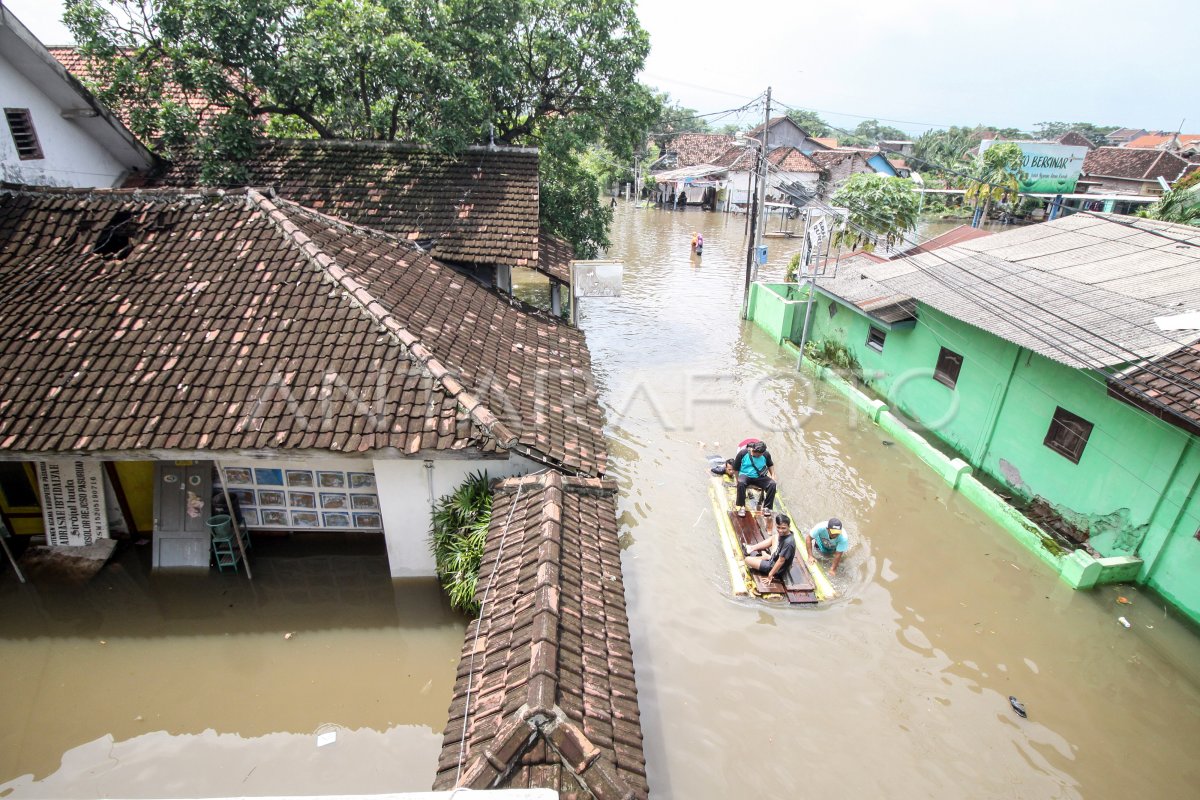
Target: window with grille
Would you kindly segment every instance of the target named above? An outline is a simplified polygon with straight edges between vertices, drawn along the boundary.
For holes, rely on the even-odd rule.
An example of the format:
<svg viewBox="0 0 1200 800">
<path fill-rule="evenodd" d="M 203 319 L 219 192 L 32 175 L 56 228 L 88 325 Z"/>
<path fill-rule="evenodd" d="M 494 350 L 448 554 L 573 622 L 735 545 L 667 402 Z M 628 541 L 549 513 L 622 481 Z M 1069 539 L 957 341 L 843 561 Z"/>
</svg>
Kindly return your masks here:
<svg viewBox="0 0 1200 800">
<path fill-rule="evenodd" d="M 16 108 L 5 108 L 4 112 L 9 129 L 21 160 L 28 160 L 43 159 L 43 154 L 28 109 Z"/>
<path fill-rule="evenodd" d="M 883 351 L 886 338 L 886 332 L 874 326 L 870 326 L 866 344 L 869 347 L 879 352 Z"/>
<path fill-rule="evenodd" d="M 943 347 L 940 351 L 935 368 L 934 379 L 953 389 L 956 385 L 963 361 L 963 356 Z"/>
<path fill-rule="evenodd" d="M 836 302 L 830 301 L 828 308 L 828 315 L 831 319 L 835 316 L 838 310 Z"/>
<path fill-rule="evenodd" d="M 1060 407 L 1057 407 L 1044 442 L 1046 446 L 1064 456 L 1074 463 L 1079 463 L 1093 427 L 1092 423 Z"/>
</svg>

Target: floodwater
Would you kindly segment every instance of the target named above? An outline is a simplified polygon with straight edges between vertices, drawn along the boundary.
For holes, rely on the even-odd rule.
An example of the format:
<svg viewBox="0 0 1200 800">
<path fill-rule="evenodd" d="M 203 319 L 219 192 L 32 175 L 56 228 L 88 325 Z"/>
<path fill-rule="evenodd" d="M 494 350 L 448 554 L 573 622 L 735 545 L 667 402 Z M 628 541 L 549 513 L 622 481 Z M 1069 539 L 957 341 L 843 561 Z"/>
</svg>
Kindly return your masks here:
<svg viewBox="0 0 1200 800">
<path fill-rule="evenodd" d="M 618 299 L 585 299 L 580 304 L 608 422 L 611 474 L 619 481 L 623 558 L 651 791 L 658 798 L 744 797 L 767 786 L 808 797 L 970 798 L 1194 797 L 1200 774 L 1193 747 L 1200 736 L 1200 645 L 1193 631 L 1163 611 L 1161 601 L 1125 586 L 1075 593 L 903 448 L 893 445 L 832 390 L 797 377 L 794 360 L 756 327 L 739 321 L 745 254 L 744 219 L 695 211 L 671 212 L 620 207 L 614 224 L 611 256 L 625 261 L 624 291 Z M 853 550 L 838 577 L 842 598 L 815 610 L 733 598 L 707 495 L 704 456 L 733 453 L 736 442 L 752 434 L 768 440 L 788 504 L 802 526 L 836 514 L 847 523 Z M 781 277 L 794 242 L 768 239 L 771 255 L 763 277 Z M 706 238 L 702 260 L 691 256 L 688 243 L 696 230 Z M 1012 712 L 1010 694 L 1025 704 L 1028 720 Z"/>
<path fill-rule="evenodd" d="M 193 797 L 428 791 L 434 777 L 464 629 L 434 581 L 392 582 L 380 537 L 309 537 L 304 541 L 256 540 L 253 583 L 233 574 L 149 575 L 145 547 L 131 548 L 87 585 L 17 584 L 10 569 L 0 582 L 0 656 L 6 683 L 0 710 L 0 798 Z M 318 748 L 317 735 L 331 733 L 335 741 Z"/>
</svg>

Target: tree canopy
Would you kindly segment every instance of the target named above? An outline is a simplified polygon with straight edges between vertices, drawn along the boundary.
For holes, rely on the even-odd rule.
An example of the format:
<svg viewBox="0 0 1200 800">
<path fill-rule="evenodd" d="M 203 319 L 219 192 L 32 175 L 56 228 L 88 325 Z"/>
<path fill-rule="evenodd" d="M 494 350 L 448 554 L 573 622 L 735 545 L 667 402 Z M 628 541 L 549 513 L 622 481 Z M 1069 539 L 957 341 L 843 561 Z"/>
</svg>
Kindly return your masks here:
<svg viewBox="0 0 1200 800">
<path fill-rule="evenodd" d="M 873 250 L 881 240 L 891 247 L 902 239 L 905 233 L 915 229 L 918 221 L 920 204 L 919 195 L 911 181 L 872 173 L 861 173 L 851 176 L 831 198 L 832 205 L 848 210 L 847 226 L 835 233 L 834 245 Z"/>
<path fill-rule="evenodd" d="M 967 202 L 972 202 L 977 209 L 983 205 L 982 219 L 986 219 L 991 205 L 994 201 L 998 201 L 1008 194 L 1015 198 L 1020 188 L 1020 184 L 1027 176 L 1023 169 L 1023 153 L 1019 145 L 1013 142 L 1000 142 L 991 145 L 969 167 L 965 198 Z"/>
<path fill-rule="evenodd" d="M 787 112 L 787 117 L 810 135 L 816 137 L 827 137 L 834 133 L 829 125 L 817 112 L 800 109 L 792 109 Z"/>
<path fill-rule="evenodd" d="M 264 131 L 329 138 L 403 140 L 452 150 L 473 142 L 541 146 L 543 226 L 571 241 L 580 255 L 592 255 L 607 242 L 608 211 L 599 204 L 596 181 L 579 163 L 589 145 L 599 144 L 622 160 L 630 159 L 660 112 L 653 94 L 636 80 L 650 45 L 636 15 L 635 0 L 120 0 L 67 0 L 66 21 L 83 53 L 99 67 L 95 81 L 101 101 L 128 111 L 133 131 L 168 156 L 180 146 L 194 147 L 206 161 L 205 177 L 211 182 L 237 182 L 241 161 Z M 173 86 L 210 104 L 205 114 L 173 99 Z"/>
<path fill-rule="evenodd" d="M 1035 127 L 1035 134 L 1038 139 L 1055 139 L 1069 132 L 1074 131 L 1085 137 L 1098 147 L 1108 144 L 1107 135 L 1119 129 L 1117 125 L 1099 125 L 1083 122 L 1069 123 L 1054 121 L 1052 122 L 1039 122 Z"/>
</svg>

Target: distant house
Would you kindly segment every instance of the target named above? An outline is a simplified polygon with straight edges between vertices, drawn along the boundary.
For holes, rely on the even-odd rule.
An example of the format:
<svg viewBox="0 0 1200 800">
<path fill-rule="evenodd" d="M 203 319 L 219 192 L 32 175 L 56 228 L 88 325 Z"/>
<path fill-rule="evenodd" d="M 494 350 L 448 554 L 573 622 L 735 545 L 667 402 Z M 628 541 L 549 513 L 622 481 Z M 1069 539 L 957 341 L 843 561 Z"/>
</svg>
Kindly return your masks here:
<svg viewBox="0 0 1200 800">
<path fill-rule="evenodd" d="M 1131 148 L 1151 148 L 1164 149 L 1170 151 L 1187 150 L 1200 144 L 1200 134 L 1183 134 L 1158 132 L 1160 133 L 1146 133 L 1127 142 L 1124 146 Z"/>
<path fill-rule="evenodd" d="M 40 533 L 44 519 L 65 519 L 66 528 L 44 530 L 54 543 L 57 537 L 103 536 L 107 522 L 93 514 L 83 526 L 89 500 L 109 495 L 131 535 L 154 533 L 156 564 L 208 563 L 208 533 L 204 525 L 214 465 L 238 500 L 250 530 L 382 531 L 394 575 L 432 575 L 433 564 L 426 541 L 432 502 L 476 469 L 497 476 L 547 467 L 582 476 L 602 474 L 606 459 L 601 414 L 590 385 L 591 361 L 582 332 L 547 314 L 530 312 L 441 263 L 415 240 L 368 229 L 254 190 L 6 190 L 0 196 L 0 410 L 0 513 L 16 533 Z M 53 491 L 76 475 L 80 483 L 64 494 Z"/>
<path fill-rule="evenodd" d="M 1144 129 L 1137 129 L 1122 128 L 1106 134 L 1105 138 L 1108 144 L 1115 146 L 1121 146 L 1141 136 L 1145 135 L 1149 132 Z"/>
<path fill-rule="evenodd" d="M 867 151 L 851 148 L 840 148 L 835 150 L 815 151 L 808 156 L 822 168 L 821 196 L 829 197 L 854 174 L 872 174 L 882 171 L 872 164 L 870 159 L 878 158 L 887 164 L 886 160 L 876 151 Z M 895 175 L 895 171 L 889 163 L 884 174 Z"/>
<path fill-rule="evenodd" d="M 1076 131 L 1071 130 L 1053 140 L 1057 143 L 1072 146 L 1081 146 L 1086 147 L 1090 150 L 1096 149 L 1097 145 Z"/>
<path fill-rule="evenodd" d="M 788 145 L 772 149 L 768 154 L 768 179 L 765 194 L 767 202 L 786 202 L 798 192 L 814 198 L 818 195 L 823 168 L 797 148 Z M 758 165 L 757 146 L 752 145 L 743 147 L 731 147 L 714 162 L 727 170 L 726 185 L 726 196 L 735 206 L 748 207 L 750 202 L 750 192 Z"/>
<path fill-rule="evenodd" d="M 803 129 L 788 117 L 782 116 L 770 119 L 768 123 L 759 125 L 745 132 L 746 137 L 761 141 L 764 128 L 767 132 L 767 149 L 774 149 L 780 147 L 793 147 L 804 155 L 808 155 L 815 151 L 829 149 L 821 141 L 811 136 Z"/>
<path fill-rule="evenodd" d="M 734 137 L 726 134 L 694 133 L 683 133 L 674 136 L 663 145 L 661 155 L 650 167 L 650 172 L 659 172 L 711 163 L 722 153 L 735 143 Z"/>
<path fill-rule="evenodd" d="M 1163 179 L 1168 185 L 1173 184 L 1197 166 L 1166 150 L 1128 147 L 1098 147 L 1087 154 L 1077 186 L 1080 193 L 1099 194 L 1160 195 L 1163 190 L 1158 178 Z"/>
<path fill-rule="evenodd" d="M 101 105 L 76 77 L 67 71 L 6 7 L 0 5 L 0 87 L 6 130 L 0 133 L 0 181 L 18 184 L 69 187 L 111 187 L 120 185 L 132 175 L 147 173 L 156 166 L 156 159 L 110 111 Z"/>
<path fill-rule="evenodd" d="M 889 156 L 897 154 L 903 157 L 911 156 L 913 153 L 914 142 L 907 140 L 882 140 L 877 143 L 880 150 L 885 152 Z"/>
<path fill-rule="evenodd" d="M 538 151 L 530 148 L 476 146 L 450 155 L 429 148 L 393 142 L 304 139 L 295 140 L 267 139 L 258 142 L 254 156 L 247 161 L 248 185 L 273 187 L 280 195 L 317 211 L 404 238 L 425 249 L 441 262 L 458 267 L 485 284 L 511 294 L 513 268 L 526 266 L 551 278 L 553 311 L 559 313 L 561 288 L 570 283 L 569 263 L 575 257 L 569 244 L 543 235 L 540 225 Z M 154 181 L 155 185 L 180 188 L 200 185 L 201 163 L 185 155 Z"/>
</svg>

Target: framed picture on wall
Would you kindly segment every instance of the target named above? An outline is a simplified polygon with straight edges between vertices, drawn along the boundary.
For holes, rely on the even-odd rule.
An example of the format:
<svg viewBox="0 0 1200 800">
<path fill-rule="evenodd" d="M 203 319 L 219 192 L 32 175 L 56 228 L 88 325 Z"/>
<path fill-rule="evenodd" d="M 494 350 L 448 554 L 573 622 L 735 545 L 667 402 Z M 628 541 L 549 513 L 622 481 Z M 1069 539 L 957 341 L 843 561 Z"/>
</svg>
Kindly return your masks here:
<svg viewBox="0 0 1200 800">
<path fill-rule="evenodd" d="M 374 494 L 354 494 L 350 496 L 351 503 L 351 507 L 356 510 L 375 510 L 379 508 L 378 497 Z"/>
<path fill-rule="evenodd" d="M 325 512 L 323 515 L 323 522 L 325 527 L 330 528 L 349 528 L 351 521 L 349 513 L 333 512 Z"/>
<path fill-rule="evenodd" d="M 317 473 L 318 485 L 322 488 L 345 488 L 346 484 L 346 476 L 344 472 L 321 471 Z"/>
<path fill-rule="evenodd" d="M 320 522 L 317 511 L 293 511 L 291 514 L 292 525 L 296 527 L 302 527 L 315 528 L 320 526 Z"/>
<path fill-rule="evenodd" d="M 356 513 L 354 516 L 354 523 L 356 528 L 374 529 L 378 529 L 382 527 L 380 514 L 376 513 Z"/>
<path fill-rule="evenodd" d="M 287 505 L 284 492 L 279 490 L 260 490 L 258 493 L 258 504 L 260 507 L 264 506 L 283 507 Z"/>
<path fill-rule="evenodd" d="M 310 488 L 314 486 L 314 477 L 312 472 L 307 470 L 287 470 L 286 474 L 288 487 L 295 487 Z"/>
<path fill-rule="evenodd" d="M 284 486 L 283 472 L 281 469 L 267 468 L 254 468 L 254 475 L 255 483 L 260 486 Z"/>
<path fill-rule="evenodd" d="M 253 478 L 252 471 L 248 468 L 231 467 L 223 469 L 227 481 L 232 485 L 253 485 Z"/>
<path fill-rule="evenodd" d="M 375 477 L 373 473 L 361 473 L 353 472 L 349 474 L 350 489 L 374 489 L 376 485 Z"/>
<path fill-rule="evenodd" d="M 309 509 L 316 508 L 316 495 L 311 492 L 288 492 L 288 505 L 295 508 Z"/>
<path fill-rule="evenodd" d="M 349 507 L 348 502 L 348 495 L 341 493 L 330 493 L 322 492 L 320 495 L 321 507 L 324 509 L 345 509 Z"/>
<path fill-rule="evenodd" d="M 260 513 L 262 525 L 269 526 L 286 527 L 289 523 L 288 512 L 285 510 L 262 509 Z"/>
</svg>

